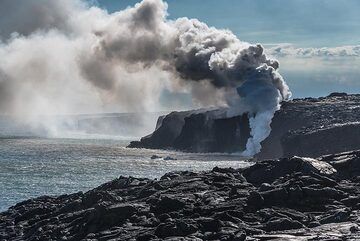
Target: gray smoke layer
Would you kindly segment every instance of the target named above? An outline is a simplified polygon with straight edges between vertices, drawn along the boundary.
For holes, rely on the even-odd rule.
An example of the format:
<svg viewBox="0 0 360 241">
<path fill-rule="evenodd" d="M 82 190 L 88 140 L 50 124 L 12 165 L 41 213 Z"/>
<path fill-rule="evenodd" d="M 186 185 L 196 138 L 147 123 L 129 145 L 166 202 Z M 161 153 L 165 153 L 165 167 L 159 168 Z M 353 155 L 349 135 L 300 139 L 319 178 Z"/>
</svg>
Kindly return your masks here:
<svg viewBox="0 0 360 241">
<path fill-rule="evenodd" d="M 14 7 L 15 1 L 6 0 L 0 2 L 1 16 L 9 21 L 0 23 L 0 32 L 2 41 L 0 48 L 0 112 L 18 115 L 31 120 L 34 115 L 64 112 L 89 111 L 97 110 L 109 105 L 124 111 L 133 111 L 158 110 L 161 90 L 166 89 L 172 92 L 183 92 L 190 93 L 194 103 L 200 106 L 229 106 L 228 117 L 249 111 L 252 136 L 248 142 L 244 155 L 253 155 L 261 149 L 260 143 L 269 135 L 271 120 L 281 101 L 286 100 L 291 96 L 288 86 L 277 71 L 280 63 L 267 57 L 261 44 L 253 45 L 241 41 L 228 30 L 221 30 L 211 27 L 195 19 L 181 18 L 174 21 L 167 19 L 167 4 L 160 0 L 145 0 L 131 8 L 111 14 L 99 8 L 87 6 L 84 2 L 66 0 L 61 2 L 53 0 L 26 0 L 21 8 Z"/>
</svg>

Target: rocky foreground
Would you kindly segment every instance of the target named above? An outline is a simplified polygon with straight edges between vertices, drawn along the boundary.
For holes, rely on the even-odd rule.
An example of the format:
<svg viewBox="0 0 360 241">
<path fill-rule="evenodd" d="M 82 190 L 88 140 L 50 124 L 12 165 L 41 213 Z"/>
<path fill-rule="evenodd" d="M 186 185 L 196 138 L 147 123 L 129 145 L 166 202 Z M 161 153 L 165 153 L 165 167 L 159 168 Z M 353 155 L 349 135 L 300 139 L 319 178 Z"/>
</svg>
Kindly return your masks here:
<svg viewBox="0 0 360 241">
<path fill-rule="evenodd" d="M 283 240 L 360 240 L 360 150 L 313 159 L 297 157 L 263 161 L 245 169 L 225 169 L 215 168 L 211 171 L 196 173 L 187 171 L 166 174 L 159 180 L 153 180 L 129 177 L 121 177 L 85 193 L 78 193 L 53 197 L 45 196 L 20 203 L 0 214 L 0 240 L 135 240 L 139 241 L 150 240 Z"/>
</svg>

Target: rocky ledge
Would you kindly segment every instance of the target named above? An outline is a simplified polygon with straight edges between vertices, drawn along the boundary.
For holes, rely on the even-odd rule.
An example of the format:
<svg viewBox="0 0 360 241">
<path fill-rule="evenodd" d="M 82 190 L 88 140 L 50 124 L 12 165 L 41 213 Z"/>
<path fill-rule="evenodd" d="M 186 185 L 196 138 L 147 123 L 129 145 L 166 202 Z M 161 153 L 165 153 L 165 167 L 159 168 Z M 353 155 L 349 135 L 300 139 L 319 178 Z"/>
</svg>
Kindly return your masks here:
<svg viewBox="0 0 360 241">
<path fill-rule="evenodd" d="M 0 240 L 132 240 L 136 241 L 151 240 L 230 240 L 234 241 L 243 240 L 360 240 L 360 150 L 313 159 L 296 157 L 262 161 L 244 169 L 225 169 L 215 168 L 211 171 L 196 173 L 188 171 L 169 173 L 157 180 L 128 177 L 121 177 L 85 193 L 80 192 L 74 194 L 55 197 L 44 196 L 19 203 L 0 215 Z"/>
<path fill-rule="evenodd" d="M 294 155 L 312 157 L 360 149 L 360 94 L 333 93 L 326 97 L 295 99 L 287 102 L 283 102 L 280 110 L 276 112 L 271 125 L 272 130 L 269 136 L 263 141 L 261 151 L 256 157 L 260 159 L 273 159 L 283 157 L 289 157 Z M 139 141 L 132 142 L 129 147 L 133 147 L 163 149 L 167 148 L 193 152 L 239 152 L 244 150 L 251 133 L 247 114 L 226 119 L 225 109 L 219 110 L 203 110 L 180 112 L 174 112 L 159 118 L 156 130 L 150 135 L 144 137 Z"/>
</svg>

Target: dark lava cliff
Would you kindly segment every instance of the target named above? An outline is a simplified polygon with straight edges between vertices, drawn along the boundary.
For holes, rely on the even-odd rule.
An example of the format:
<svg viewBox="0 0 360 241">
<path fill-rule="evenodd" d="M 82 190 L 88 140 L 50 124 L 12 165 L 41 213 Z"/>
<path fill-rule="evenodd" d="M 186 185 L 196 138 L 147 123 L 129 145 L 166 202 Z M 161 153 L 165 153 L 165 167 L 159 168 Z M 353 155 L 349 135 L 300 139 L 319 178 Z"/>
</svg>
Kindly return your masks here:
<svg viewBox="0 0 360 241">
<path fill-rule="evenodd" d="M 241 151 L 245 149 L 246 142 L 250 135 L 249 121 L 247 115 L 238 116 L 231 118 L 225 118 L 225 108 L 218 110 L 201 110 L 177 112 L 173 112 L 165 116 L 159 117 L 156 129 L 153 133 L 143 138 L 139 141 L 134 141 L 130 143 L 129 147 L 149 148 L 160 149 L 173 148 L 179 150 L 194 152 L 232 152 Z"/>
<path fill-rule="evenodd" d="M 283 102 L 280 110 L 276 112 L 271 125 L 272 130 L 269 136 L 263 141 L 261 151 L 256 157 L 260 159 L 267 159 L 291 156 L 295 155 L 312 157 L 346 151 L 360 149 L 360 94 L 349 95 L 342 93 L 334 93 L 326 97 L 316 98 L 295 99 L 287 102 Z M 152 134 L 130 144 L 129 147 L 152 148 L 158 149 L 169 148 L 193 152 L 239 152 L 244 150 L 247 140 L 250 136 L 250 129 L 247 115 L 226 118 L 223 110 L 196 110 L 198 111 L 176 112 L 170 113 L 169 115 L 160 117 L 156 129 Z"/>
<path fill-rule="evenodd" d="M 211 171 L 196 173 L 190 171 L 169 173 L 157 180 L 128 177 L 121 177 L 82 194 L 82 192 L 54 197 L 45 196 L 25 201 L 12 207 L 7 211 L 0 214 L 0 240 L 84 240 L 155 241 L 166 240 L 181 241 L 214 240 L 229 241 L 258 240 L 354 240 L 360 240 L 360 151 L 327 156 L 316 159 L 295 157 L 276 160 L 261 161 L 250 167 L 243 169 L 228 169 L 215 168 Z"/>
</svg>

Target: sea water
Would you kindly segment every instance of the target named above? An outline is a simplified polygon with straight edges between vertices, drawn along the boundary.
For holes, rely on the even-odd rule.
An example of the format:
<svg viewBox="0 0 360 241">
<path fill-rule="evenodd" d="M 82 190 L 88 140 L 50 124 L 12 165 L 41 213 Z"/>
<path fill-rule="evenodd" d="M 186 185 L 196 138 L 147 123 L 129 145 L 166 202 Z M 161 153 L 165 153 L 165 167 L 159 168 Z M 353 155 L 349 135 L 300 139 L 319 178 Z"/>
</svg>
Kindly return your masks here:
<svg viewBox="0 0 360 241">
<path fill-rule="evenodd" d="M 129 140 L 87 139 L 59 139 L 15 137 L 0 138 L 0 212 L 21 201 L 43 195 L 56 195 L 89 190 L 103 183 L 121 176 L 128 176 L 154 178 L 159 178 L 164 174 L 171 171 L 189 170 L 196 171 L 209 170 L 216 166 L 221 167 L 229 167 L 240 168 L 253 164 L 237 155 L 217 154 L 199 154 L 160 150 L 136 149 L 125 148 Z M 150 159 L 154 154 L 164 158 Z M 164 160 L 167 155 L 177 160 Z"/>
</svg>

